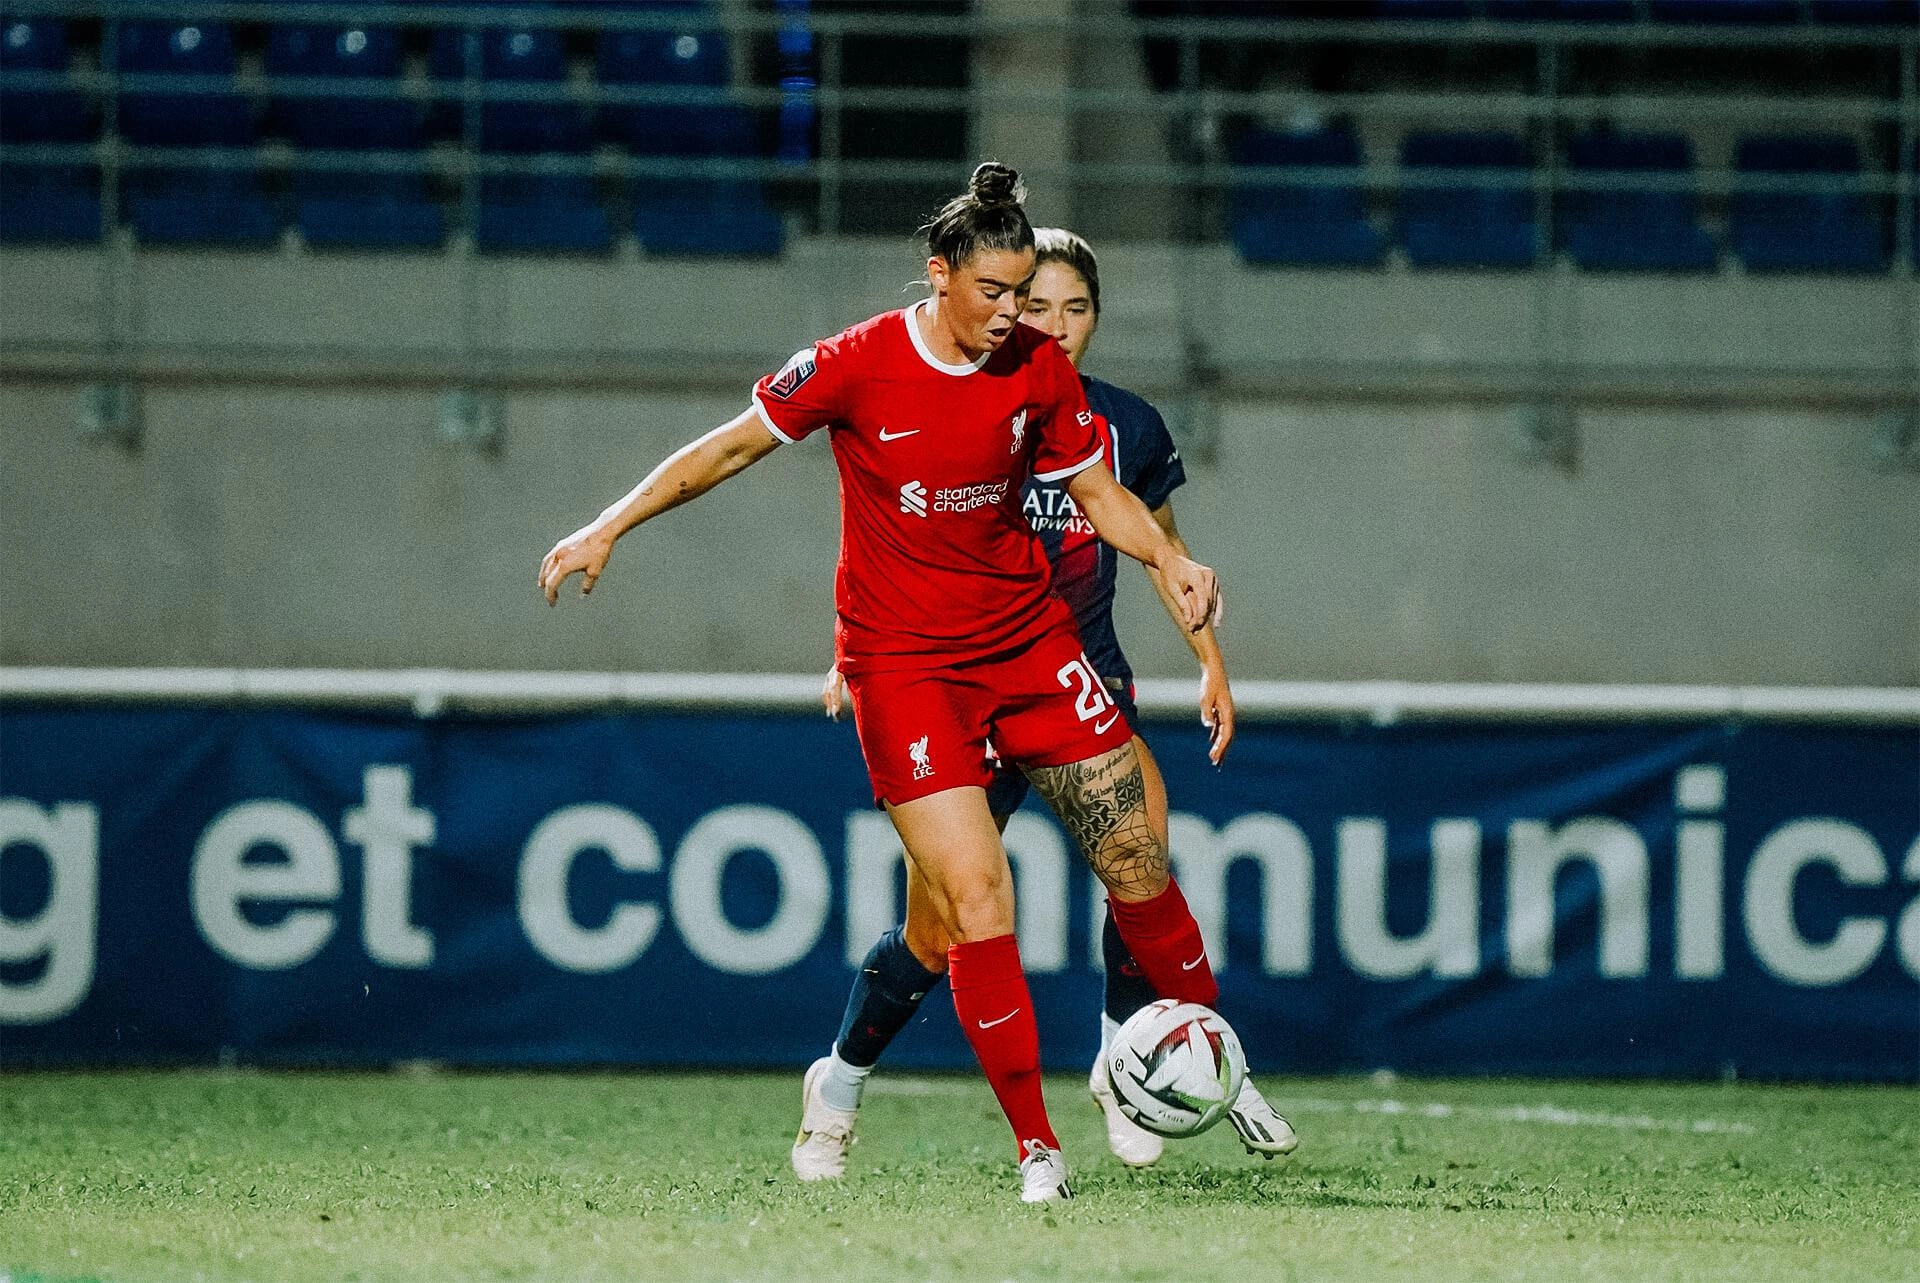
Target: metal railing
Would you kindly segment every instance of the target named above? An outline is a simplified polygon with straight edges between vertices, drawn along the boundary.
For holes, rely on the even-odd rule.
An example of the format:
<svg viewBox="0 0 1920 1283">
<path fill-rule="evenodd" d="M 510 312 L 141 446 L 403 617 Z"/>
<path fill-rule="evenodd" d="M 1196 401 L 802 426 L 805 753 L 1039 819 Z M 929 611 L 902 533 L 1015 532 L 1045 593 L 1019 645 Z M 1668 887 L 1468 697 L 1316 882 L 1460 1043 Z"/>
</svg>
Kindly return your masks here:
<svg viewBox="0 0 1920 1283">
<path fill-rule="evenodd" d="M 76 703 L 154 703 L 409 709 L 422 718 L 449 712 L 556 712 L 598 708 L 625 708 L 661 711 L 728 710 L 819 714 L 821 678 L 818 674 L 750 674 L 175 668 L 0 668 L 0 700 Z M 1920 726 L 1920 689 L 1645 685 L 1243 681 L 1233 687 L 1238 716 L 1259 720 L 1364 720 L 1381 726 L 1411 720 L 1518 722 L 1578 721 L 1793 721 Z M 1136 685 L 1141 711 L 1162 719 L 1194 716 L 1198 698 L 1198 682 L 1182 679 L 1143 679 Z"/>
<path fill-rule="evenodd" d="M 1110 113 L 1159 124 L 1175 142 L 1166 153 L 1118 162 L 1077 160 L 1023 165 L 1034 185 L 1081 195 L 1123 188 L 1153 193 L 1181 210 L 1176 240 L 1215 238 L 1228 194 L 1257 186 L 1361 188 L 1379 219 L 1405 191 L 1474 187 L 1533 193 L 1536 276 L 1543 292 L 1565 292 L 1554 264 L 1565 197 L 1592 192 L 1695 192 L 1712 206 L 1737 193 L 1848 193 L 1870 198 L 1891 224 L 1894 274 L 1909 279 L 1915 270 L 1916 140 L 1920 140 L 1920 28 L 1801 24 L 1790 27 L 1559 22 L 1128 19 L 1093 30 L 1039 10 L 962 15 L 764 12 L 733 4 L 709 12 L 384 4 L 112 3 L 7 0 L 6 17 L 98 20 L 102 57 L 94 70 L 0 72 L 9 89 L 75 88 L 99 99 L 104 126 L 98 143 L 0 147 L 0 164 L 97 166 L 108 225 L 117 225 L 122 176 L 134 168 L 189 167 L 242 171 L 420 173 L 456 192 L 472 226 L 484 178 L 525 173 L 588 175 L 616 184 L 653 179 L 739 179 L 775 185 L 789 211 L 828 235 L 841 230 L 850 194 L 956 188 L 968 165 L 964 161 L 850 157 L 845 128 L 848 112 L 938 113 L 975 123 L 993 111 L 1049 116 L 1068 123 Z M 120 23 L 188 18 L 236 24 L 360 25 L 465 30 L 461 79 L 157 75 L 114 69 Z M 131 94 L 235 93 L 262 99 L 399 98 L 459 111 L 457 143 L 404 152 L 304 150 L 278 142 L 235 148 L 134 148 L 118 132 L 120 102 Z M 485 76 L 479 31 L 528 27 L 630 31 L 722 30 L 735 42 L 803 30 L 813 49 L 815 75 L 772 84 L 676 85 L 498 80 Z M 567 104 L 589 113 L 617 107 L 730 105 L 767 112 L 799 106 L 818 120 L 813 156 L 666 157 L 601 147 L 579 155 L 517 155 L 482 148 L 482 108 L 503 104 Z M 971 52 L 992 41 L 1065 37 L 1140 45 L 1167 41 L 1176 51 L 1178 82 L 1167 88 L 1062 83 L 956 88 L 866 87 L 847 84 L 847 41 L 875 37 L 945 37 Z M 1527 92 L 1230 90 L 1207 83 L 1201 71 L 1209 50 L 1258 43 L 1292 46 L 1342 44 L 1373 50 L 1502 46 L 1530 59 L 1533 85 Z M 1352 121 L 1361 130 L 1466 126 L 1520 131 L 1535 162 L 1530 170 L 1412 168 L 1376 160 L 1355 169 L 1233 165 L 1207 139 L 1223 119 L 1282 117 L 1301 110 Z M 1688 172 L 1573 172 L 1559 155 L 1563 134 L 1600 120 L 1673 132 L 1735 128 L 1792 132 L 1834 127 L 1874 138 L 1888 162 L 1857 175 L 1750 174 L 1711 164 Z M 1871 51 L 1897 66 L 1897 89 L 1878 94 L 1572 93 L 1569 58 L 1597 50 L 1731 52 Z M 128 251 L 123 243 L 102 257 L 107 299 L 127 296 Z M 1206 337 L 1184 316 L 1190 385 L 1206 383 Z M 123 354 L 127 325 L 116 315 L 103 322 L 102 356 Z M 1538 362 L 1551 365 L 1554 337 L 1537 335 Z M 1915 304 L 1907 304 L 1905 353 L 1914 352 Z M 481 344 L 470 315 L 462 351 Z M 454 251 L 472 262 L 471 242 L 456 237 Z M 1565 310 L 1549 298 L 1540 322 Z"/>
</svg>

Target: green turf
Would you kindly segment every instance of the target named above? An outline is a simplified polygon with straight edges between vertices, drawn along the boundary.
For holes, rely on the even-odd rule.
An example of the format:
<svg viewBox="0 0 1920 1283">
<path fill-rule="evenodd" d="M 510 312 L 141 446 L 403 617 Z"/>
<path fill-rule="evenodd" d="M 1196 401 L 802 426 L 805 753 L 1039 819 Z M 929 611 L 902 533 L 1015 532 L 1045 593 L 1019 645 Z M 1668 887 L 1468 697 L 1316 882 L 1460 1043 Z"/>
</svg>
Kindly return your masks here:
<svg viewBox="0 0 1920 1283">
<path fill-rule="evenodd" d="M 944 1280 L 1821 1279 L 1825 1283 L 1920 1277 L 1920 1091 L 1902 1089 L 1427 1081 L 1270 1080 L 1270 1094 L 1292 1111 L 1305 1143 L 1291 1164 L 1247 1158 L 1226 1127 L 1171 1149 L 1160 1170 L 1133 1175 L 1110 1160 L 1081 1083 L 1050 1079 L 1049 1096 L 1076 1172 L 1077 1200 L 1042 1211 L 1017 1204 L 1010 1136 L 978 1078 L 919 1078 L 882 1072 L 867 1100 L 852 1176 L 837 1187 L 799 1186 L 786 1169 L 798 1075 L 395 1075 L 200 1073 L 0 1075 L 0 1279 L 291 1283 L 390 1280 Z"/>
</svg>

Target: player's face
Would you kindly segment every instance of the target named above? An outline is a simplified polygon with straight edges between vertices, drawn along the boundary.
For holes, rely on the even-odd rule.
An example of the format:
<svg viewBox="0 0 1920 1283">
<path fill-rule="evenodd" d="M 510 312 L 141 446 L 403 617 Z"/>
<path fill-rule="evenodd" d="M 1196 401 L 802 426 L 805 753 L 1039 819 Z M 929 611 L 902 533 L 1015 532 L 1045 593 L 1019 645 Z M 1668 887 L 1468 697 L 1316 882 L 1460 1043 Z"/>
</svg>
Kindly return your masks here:
<svg viewBox="0 0 1920 1283">
<path fill-rule="evenodd" d="M 929 279 L 939 297 L 939 316 L 956 343 L 965 351 L 976 353 L 995 351 L 1012 332 L 1022 315 L 1034 272 L 1034 252 L 1029 250 L 984 250 L 976 253 L 955 269 L 939 256 L 929 260 Z"/>
<path fill-rule="evenodd" d="M 1041 265 L 1035 273 L 1024 315 L 1025 322 L 1051 335 L 1058 340 L 1075 367 L 1079 365 L 1093 337 L 1098 321 L 1087 282 L 1077 271 L 1060 261 L 1050 261 Z"/>
</svg>

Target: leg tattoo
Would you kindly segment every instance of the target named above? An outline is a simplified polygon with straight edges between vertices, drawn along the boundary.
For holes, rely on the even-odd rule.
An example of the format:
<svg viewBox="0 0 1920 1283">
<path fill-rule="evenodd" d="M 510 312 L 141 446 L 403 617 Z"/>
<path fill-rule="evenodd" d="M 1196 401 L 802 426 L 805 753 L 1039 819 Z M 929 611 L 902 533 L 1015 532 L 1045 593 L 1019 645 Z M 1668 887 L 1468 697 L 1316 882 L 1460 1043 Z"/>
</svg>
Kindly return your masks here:
<svg viewBox="0 0 1920 1283">
<path fill-rule="evenodd" d="M 1147 812 L 1144 779 L 1137 756 L 1130 744 L 1101 758 L 1061 766 L 1030 769 L 1026 774 L 1076 841 L 1093 871 L 1112 892 L 1138 900 L 1156 894 L 1167 882 L 1168 854 L 1153 832 Z"/>
</svg>

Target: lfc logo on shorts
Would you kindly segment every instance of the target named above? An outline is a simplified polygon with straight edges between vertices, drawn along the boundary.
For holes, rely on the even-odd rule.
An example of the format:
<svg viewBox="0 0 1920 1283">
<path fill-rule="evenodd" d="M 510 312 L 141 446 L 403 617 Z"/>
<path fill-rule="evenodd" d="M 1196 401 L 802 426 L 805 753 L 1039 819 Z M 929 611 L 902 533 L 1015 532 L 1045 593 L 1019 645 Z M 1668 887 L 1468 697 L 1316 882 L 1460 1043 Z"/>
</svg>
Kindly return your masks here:
<svg viewBox="0 0 1920 1283">
<path fill-rule="evenodd" d="M 909 755 L 914 764 L 913 779 L 918 780 L 930 777 L 934 772 L 929 760 L 929 736 L 924 735 L 919 739 L 908 746 Z"/>
</svg>

